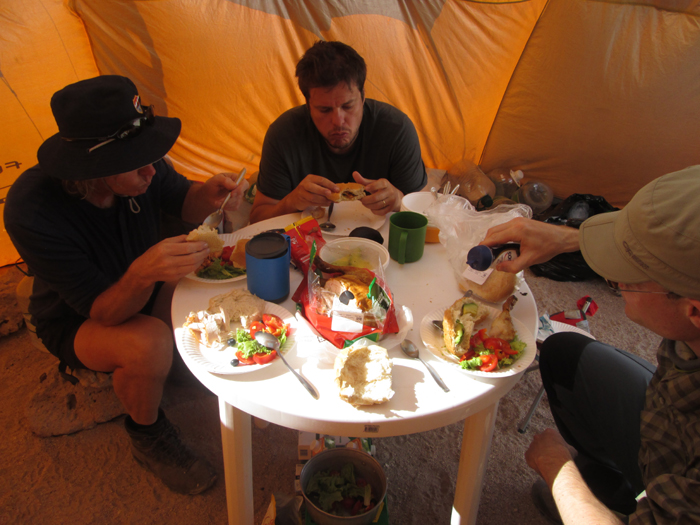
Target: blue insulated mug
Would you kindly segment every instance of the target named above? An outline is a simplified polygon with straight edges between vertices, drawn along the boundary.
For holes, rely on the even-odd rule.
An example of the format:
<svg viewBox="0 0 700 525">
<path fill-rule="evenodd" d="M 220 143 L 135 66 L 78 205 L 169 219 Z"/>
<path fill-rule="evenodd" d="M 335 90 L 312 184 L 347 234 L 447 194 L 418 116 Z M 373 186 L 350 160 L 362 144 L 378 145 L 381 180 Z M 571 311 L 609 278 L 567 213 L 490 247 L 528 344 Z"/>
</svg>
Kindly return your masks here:
<svg viewBox="0 0 700 525">
<path fill-rule="evenodd" d="M 290 262 L 291 246 L 289 236 L 271 232 L 265 232 L 254 236 L 245 246 L 246 258 L 247 288 L 253 294 L 267 301 L 274 302 L 285 300 L 290 293 Z"/>
</svg>

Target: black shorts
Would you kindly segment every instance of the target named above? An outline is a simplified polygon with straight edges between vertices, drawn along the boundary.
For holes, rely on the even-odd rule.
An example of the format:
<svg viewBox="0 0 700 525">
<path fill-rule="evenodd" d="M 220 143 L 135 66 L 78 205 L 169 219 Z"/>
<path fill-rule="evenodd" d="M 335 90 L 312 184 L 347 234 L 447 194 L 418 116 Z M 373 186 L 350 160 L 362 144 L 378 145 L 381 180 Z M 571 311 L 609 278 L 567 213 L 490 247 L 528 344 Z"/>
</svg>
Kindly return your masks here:
<svg viewBox="0 0 700 525">
<path fill-rule="evenodd" d="M 89 369 L 79 359 L 75 354 L 74 343 L 78 331 L 87 318 L 77 315 L 50 321 L 38 322 L 36 328 L 37 335 L 47 349 L 63 363 L 73 370 L 80 369 Z M 157 282 L 151 295 L 145 306 L 138 312 L 147 315 L 151 313 L 158 294 L 164 282 Z"/>
</svg>

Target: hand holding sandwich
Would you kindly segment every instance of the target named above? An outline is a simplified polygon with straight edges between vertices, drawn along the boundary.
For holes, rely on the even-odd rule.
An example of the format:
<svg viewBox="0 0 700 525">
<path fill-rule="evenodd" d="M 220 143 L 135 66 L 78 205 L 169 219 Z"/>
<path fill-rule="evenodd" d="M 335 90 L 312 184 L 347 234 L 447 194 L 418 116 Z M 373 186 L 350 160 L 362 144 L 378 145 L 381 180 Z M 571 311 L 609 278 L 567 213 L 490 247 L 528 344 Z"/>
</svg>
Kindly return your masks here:
<svg viewBox="0 0 700 525">
<path fill-rule="evenodd" d="M 404 194 L 390 183 L 387 179 L 383 178 L 377 180 L 365 179 L 359 172 L 355 171 L 352 176 L 356 182 L 363 185 L 368 196 L 362 199 L 363 205 L 377 215 L 385 215 L 392 211 L 399 211 L 402 199 Z"/>
</svg>

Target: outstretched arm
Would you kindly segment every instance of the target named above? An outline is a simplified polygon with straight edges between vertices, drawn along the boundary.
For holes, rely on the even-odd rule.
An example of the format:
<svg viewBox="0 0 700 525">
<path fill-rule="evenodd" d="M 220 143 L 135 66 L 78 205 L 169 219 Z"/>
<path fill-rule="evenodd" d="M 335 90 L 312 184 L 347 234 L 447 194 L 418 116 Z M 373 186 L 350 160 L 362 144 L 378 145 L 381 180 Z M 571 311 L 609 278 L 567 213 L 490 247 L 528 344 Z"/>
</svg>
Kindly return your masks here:
<svg viewBox="0 0 700 525">
<path fill-rule="evenodd" d="M 494 246 L 511 242 L 520 244 L 520 256 L 511 261 L 499 263 L 497 269 L 501 271 L 516 273 L 532 265 L 542 263 L 561 253 L 574 252 L 579 250 L 578 230 L 567 226 L 559 226 L 524 218 L 518 218 L 496 226 L 488 230 L 485 238 L 480 244 L 490 246 Z"/>
</svg>

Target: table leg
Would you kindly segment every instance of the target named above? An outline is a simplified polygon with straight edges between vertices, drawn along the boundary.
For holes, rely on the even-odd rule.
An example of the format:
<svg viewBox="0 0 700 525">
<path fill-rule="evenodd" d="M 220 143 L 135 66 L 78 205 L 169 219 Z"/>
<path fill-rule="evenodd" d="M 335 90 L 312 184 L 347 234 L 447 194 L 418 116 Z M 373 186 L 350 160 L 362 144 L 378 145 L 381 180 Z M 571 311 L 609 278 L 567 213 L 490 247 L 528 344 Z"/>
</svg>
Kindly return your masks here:
<svg viewBox="0 0 700 525">
<path fill-rule="evenodd" d="M 228 515 L 228 521 L 230 525 L 240 525 L 253 524 L 254 520 L 253 489 L 251 416 L 228 404 L 220 397 L 219 404 L 226 492 Z"/>
<path fill-rule="evenodd" d="M 498 401 L 494 405 L 468 417 L 464 423 L 464 429 L 456 488 L 451 520 L 451 525 L 474 525 L 476 521 L 483 480 L 486 469 L 496 417 Z"/>
</svg>

